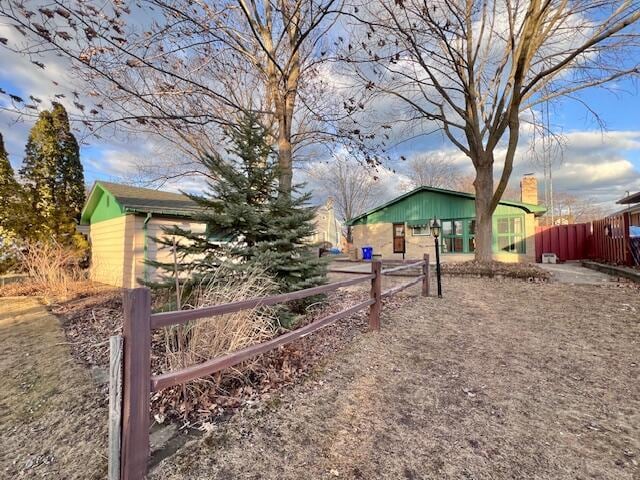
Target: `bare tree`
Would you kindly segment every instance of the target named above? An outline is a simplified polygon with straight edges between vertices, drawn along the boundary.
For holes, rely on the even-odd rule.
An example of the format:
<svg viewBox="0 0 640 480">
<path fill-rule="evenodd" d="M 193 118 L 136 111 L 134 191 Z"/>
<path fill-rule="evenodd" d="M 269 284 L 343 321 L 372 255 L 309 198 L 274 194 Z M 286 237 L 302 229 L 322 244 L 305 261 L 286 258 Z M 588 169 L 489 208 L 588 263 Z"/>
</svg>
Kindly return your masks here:
<svg viewBox="0 0 640 480">
<path fill-rule="evenodd" d="M 492 215 L 508 185 L 523 123 L 537 123 L 541 104 L 561 98 L 572 97 L 581 89 L 603 85 L 639 71 L 639 38 L 637 24 L 640 17 L 640 3 L 628 0 L 433 0 L 427 3 L 421 0 L 378 1 L 363 3 L 353 15 L 366 27 L 366 36 L 360 37 L 365 55 L 355 51 L 345 54 L 368 90 L 394 99 L 404 106 L 405 120 L 413 123 L 420 134 L 430 131 L 435 123 L 453 144 L 471 159 L 475 170 L 476 242 L 476 258 L 482 262 L 492 259 Z M 494 186 L 494 169 L 497 155 L 504 162 L 498 183 Z M 396 116 L 404 110 L 396 107 Z"/>
<path fill-rule="evenodd" d="M 541 223 L 546 225 L 557 224 L 569 224 L 590 222 L 604 217 L 607 212 L 591 198 L 583 198 L 563 192 L 558 192 L 554 198 L 554 212 L 548 211 L 546 215 L 541 219 Z"/>
<path fill-rule="evenodd" d="M 407 162 L 407 172 L 411 180 L 413 187 L 426 186 L 453 190 L 457 190 L 460 186 L 460 181 L 462 174 L 461 169 L 457 166 L 453 164 L 445 157 L 435 154 L 420 154 L 410 158 Z"/>
<path fill-rule="evenodd" d="M 234 122 L 240 113 L 250 111 L 262 114 L 265 125 L 269 127 L 279 156 L 281 192 L 290 194 L 295 149 L 342 135 L 338 122 L 344 112 L 336 110 L 336 93 L 329 94 L 321 69 L 332 45 L 326 34 L 336 21 L 342 8 L 342 0 L 171 0 L 148 0 L 144 2 L 105 2 L 77 0 L 53 0 L 45 5 L 35 0 L 8 0 L 0 3 L 0 15 L 22 34 L 23 41 L 11 42 L 3 38 L 1 43 L 17 53 L 31 56 L 35 65 L 45 69 L 41 54 L 54 52 L 72 60 L 93 104 L 82 105 L 78 96 L 73 103 L 84 112 L 80 119 L 98 135 L 107 127 L 116 124 L 128 131 L 153 133 L 177 146 L 184 157 L 197 161 L 179 162 L 180 168 L 171 168 L 170 175 L 178 175 L 183 171 L 199 173 L 198 159 L 204 151 L 218 148 L 223 129 Z M 14 95 L 14 105 L 30 108 L 37 107 Z"/>
<path fill-rule="evenodd" d="M 347 222 L 373 207 L 377 200 L 379 189 L 379 185 L 375 176 L 370 169 L 355 161 L 351 161 L 343 158 L 336 158 L 333 162 L 326 164 L 317 164 L 309 170 L 309 175 L 321 188 L 323 193 L 333 198 L 338 216 L 343 222 Z M 351 228 L 347 226 L 347 240 L 351 243 Z"/>
</svg>

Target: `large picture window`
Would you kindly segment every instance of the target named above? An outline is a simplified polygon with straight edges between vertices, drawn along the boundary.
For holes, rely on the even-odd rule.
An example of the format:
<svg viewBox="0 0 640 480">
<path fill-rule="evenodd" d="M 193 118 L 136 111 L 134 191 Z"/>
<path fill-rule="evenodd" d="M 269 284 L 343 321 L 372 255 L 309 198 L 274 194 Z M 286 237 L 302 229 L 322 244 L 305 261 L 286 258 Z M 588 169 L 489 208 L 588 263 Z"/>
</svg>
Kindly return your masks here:
<svg viewBox="0 0 640 480">
<path fill-rule="evenodd" d="M 442 221 L 442 241 L 441 245 L 442 253 L 473 253 L 475 250 L 475 219 L 449 219 Z"/>
<path fill-rule="evenodd" d="M 463 253 L 475 253 L 476 220 L 471 218 L 464 219 L 445 219 L 441 221 L 441 252 L 444 254 Z M 525 253 L 525 245 L 524 216 L 515 216 L 494 217 L 494 251 L 498 252 L 519 253 Z"/>
<path fill-rule="evenodd" d="M 504 217 L 496 219 L 496 226 L 497 248 L 499 252 L 518 253 L 525 253 L 524 242 L 524 221 L 522 217 L 517 216 L 515 217 Z"/>
</svg>

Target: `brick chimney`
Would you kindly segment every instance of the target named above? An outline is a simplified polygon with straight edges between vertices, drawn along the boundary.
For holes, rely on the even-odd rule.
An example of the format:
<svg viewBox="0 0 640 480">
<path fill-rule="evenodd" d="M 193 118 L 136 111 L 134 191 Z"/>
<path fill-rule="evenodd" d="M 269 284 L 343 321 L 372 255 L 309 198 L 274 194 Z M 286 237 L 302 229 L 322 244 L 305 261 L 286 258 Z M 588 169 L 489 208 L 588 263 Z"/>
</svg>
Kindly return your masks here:
<svg viewBox="0 0 640 480">
<path fill-rule="evenodd" d="M 521 195 L 521 202 L 526 203 L 537 205 L 538 203 L 538 188 L 537 181 L 536 177 L 531 175 L 527 175 L 522 178 L 520 183 Z"/>
</svg>

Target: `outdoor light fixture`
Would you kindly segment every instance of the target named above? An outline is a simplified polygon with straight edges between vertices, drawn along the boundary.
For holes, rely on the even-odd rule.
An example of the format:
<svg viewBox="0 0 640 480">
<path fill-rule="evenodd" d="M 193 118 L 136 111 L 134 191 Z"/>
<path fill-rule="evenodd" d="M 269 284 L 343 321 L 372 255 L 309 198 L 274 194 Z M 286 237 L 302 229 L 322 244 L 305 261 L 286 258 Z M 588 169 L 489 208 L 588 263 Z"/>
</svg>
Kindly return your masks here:
<svg viewBox="0 0 640 480">
<path fill-rule="evenodd" d="M 431 223 L 430 228 L 431 232 L 434 237 L 435 241 L 436 261 L 437 285 L 438 298 L 442 298 L 441 272 L 440 261 L 440 257 L 439 238 L 441 231 L 441 227 L 436 218 L 434 218 Z"/>
<path fill-rule="evenodd" d="M 440 233 L 440 226 L 436 218 L 434 218 L 431 223 L 430 228 L 432 234 L 436 239 L 439 237 Z"/>
</svg>

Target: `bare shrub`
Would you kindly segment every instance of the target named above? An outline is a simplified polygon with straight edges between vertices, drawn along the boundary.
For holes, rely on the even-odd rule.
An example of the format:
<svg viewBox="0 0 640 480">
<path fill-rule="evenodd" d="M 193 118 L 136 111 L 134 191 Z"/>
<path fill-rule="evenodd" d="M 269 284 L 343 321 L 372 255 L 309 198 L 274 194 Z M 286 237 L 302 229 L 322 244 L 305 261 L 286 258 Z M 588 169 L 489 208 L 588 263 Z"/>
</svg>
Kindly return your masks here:
<svg viewBox="0 0 640 480">
<path fill-rule="evenodd" d="M 165 329 L 165 345 L 166 367 L 170 370 L 178 369 L 214 358 L 272 338 L 276 334 L 277 317 L 273 308 L 259 307 L 230 314 L 202 319 L 184 325 Z M 238 301 L 271 294 L 278 287 L 264 271 L 257 268 L 239 275 L 221 266 L 214 275 L 191 290 L 187 297 L 180 300 L 184 309 L 193 309 Z M 205 397 L 214 396 L 221 384 L 229 381 L 243 379 L 252 372 L 258 362 L 248 361 L 213 377 L 200 379 L 191 383 L 181 391 L 185 400 L 202 404 Z"/>
<path fill-rule="evenodd" d="M 31 242 L 17 252 L 21 267 L 29 276 L 31 284 L 41 293 L 47 296 L 63 299 L 69 298 L 86 279 L 86 273 L 80 266 L 84 252 L 74 247 L 65 246 L 52 239 L 48 242 Z"/>
</svg>

